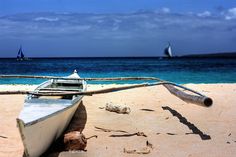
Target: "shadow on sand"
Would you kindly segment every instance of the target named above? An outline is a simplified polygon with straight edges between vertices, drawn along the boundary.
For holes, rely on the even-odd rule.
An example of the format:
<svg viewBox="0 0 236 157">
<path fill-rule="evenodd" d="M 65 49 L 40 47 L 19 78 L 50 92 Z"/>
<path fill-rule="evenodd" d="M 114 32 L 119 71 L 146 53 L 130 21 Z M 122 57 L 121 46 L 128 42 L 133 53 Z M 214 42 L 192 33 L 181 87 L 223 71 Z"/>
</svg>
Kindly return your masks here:
<svg viewBox="0 0 236 157">
<path fill-rule="evenodd" d="M 84 130 L 87 120 L 87 112 L 85 107 L 83 103 L 83 101 L 82 100 L 78 107 L 68 127 L 67 128 L 62 134 L 49 148 L 42 156 L 51 157 L 58 157 L 60 153 L 61 152 L 65 150 L 64 147 L 63 141 L 64 137 L 64 133 L 65 134 L 72 131 L 77 131 L 82 132 Z"/>
</svg>

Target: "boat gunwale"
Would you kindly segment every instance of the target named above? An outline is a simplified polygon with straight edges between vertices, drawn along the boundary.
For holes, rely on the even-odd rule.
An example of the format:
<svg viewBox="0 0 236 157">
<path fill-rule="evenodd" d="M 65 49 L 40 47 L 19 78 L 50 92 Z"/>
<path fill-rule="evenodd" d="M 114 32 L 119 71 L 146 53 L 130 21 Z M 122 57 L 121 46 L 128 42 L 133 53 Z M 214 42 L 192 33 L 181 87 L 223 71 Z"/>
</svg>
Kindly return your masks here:
<svg viewBox="0 0 236 157">
<path fill-rule="evenodd" d="M 63 109 L 58 111 L 46 116 L 33 121 L 28 123 L 24 123 L 24 121 L 22 119 L 18 118 L 16 119 L 18 128 L 19 128 L 21 139 L 22 137 L 22 141 L 24 146 L 24 156 L 27 156 L 28 157 L 29 155 L 27 148 L 27 147 L 24 141 L 25 141 L 25 138 L 23 132 L 23 128 L 33 125 L 37 123 L 39 123 L 47 119 L 55 116 L 73 107 L 78 104 L 79 106 L 78 102 L 81 101 L 82 101 L 83 96 L 82 96 L 76 100 L 72 105 L 68 106 L 67 107 Z"/>
<path fill-rule="evenodd" d="M 63 109 L 57 111 L 53 113 L 48 115 L 35 120 L 31 121 L 27 123 L 25 123 L 22 119 L 18 118 L 16 119 L 19 119 L 23 122 L 24 126 L 30 126 L 44 120 L 45 119 L 50 118 L 48 117 L 52 117 L 57 114 L 66 110 L 67 110 L 72 107 L 78 103 L 78 101 L 82 100 L 83 96 L 80 96 L 80 97 L 74 100 L 70 100 L 70 101 L 72 104 L 68 106 Z"/>
<path fill-rule="evenodd" d="M 24 156 L 28 157 L 29 155 L 27 147 L 25 141 L 24 143 L 25 138 L 23 133 L 23 129 L 25 126 L 24 122 L 20 119 L 18 118 L 16 118 L 18 128 L 19 128 L 20 135 L 22 140 L 22 142 L 24 146 L 24 152 L 23 157 L 26 157 Z"/>
<path fill-rule="evenodd" d="M 83 96 L 77 95 L 72 95 L 77 97 L 74 98 L 76 99 L 67 100 L 72 104 L 70 105 L 69 105 L 63 109 L 57 111 L 53 113 L 48 115 L 35 120 L 31 121 L 27 123 L 25 123 L 22 119 L 18 118 L 17 119 L 21 120 L 23 122 L 24 126 L 24 127 L 29 126 L 30 126 L 44 120 L 45 119 L 46 119 L 53 116 L 70 108 L 77 104 L 80 100 L 82 101 Z M 40 84 L 34 91 L 37 92 L 41 89 L 44 88 L 41 86 L 46 85 L 50 83 L 53 83 L 53 79 L 46 81 Z M 87 89 L 87 85 L 86 81 L 83 81 L 81 82 L 83 86 L 82 91 L 85 91 Z M 31 94 L 27 96 L 28 101 L 30 96 L 31 98 L 32 94 Z M 48 99 L 43 99 L 46 100 Z M 27 101 L 26 99 L 25 102 Z"/>
<path fill-rule="evenodd" d="M 31 126 L 35 124 L 40 123 L 47 120 L 48 119 L 54 117 L 59 114 L 64 112 L 77 105 L 77 108 L 74 110 L 76 111 L 79 105 L 82 101 L 83 96 L 79 95 L 73 95 L 72 99 L 68 100 L 66 100 L 72 104 L 70 105 L 69 105 L 64 108 L 53 113 L 35 120 L 30 122 L 26 123 L 21 119 L 18 117 L 16 118 L 17 124 L 19 130 L 23 145 L 24 145 L 24 152 L 23 157 L 29 157 L 30 155 L 29 156 L 28 148 L 25 141 L 25 137 L 23 132 L 24 128 Z M 34 92 L 37 92 L 45 86 L 46 86 L 51 83 L 53 83 L 53 79 L 51 79 L 46 81 L 45 81 L 40 84 L 35 88 Z M 82 87 L 82 91 L 86 91 L 87 87 L 87 82 L 83 80 L 82 82 L 81 80 Z M 33 95 L 32 94 L 28 94 L 25 99 L 24 103 L 26 103 L 27 100 L 32 99 L 38 99 L 36 98 L 32 98 Z M 45 99 L 43 100 L 47 100 L 49 99 Z M 74 115 L 73 113 L 72 118 Z M 70 120 L 71 122 L 71 119 Z"/>
</svg>

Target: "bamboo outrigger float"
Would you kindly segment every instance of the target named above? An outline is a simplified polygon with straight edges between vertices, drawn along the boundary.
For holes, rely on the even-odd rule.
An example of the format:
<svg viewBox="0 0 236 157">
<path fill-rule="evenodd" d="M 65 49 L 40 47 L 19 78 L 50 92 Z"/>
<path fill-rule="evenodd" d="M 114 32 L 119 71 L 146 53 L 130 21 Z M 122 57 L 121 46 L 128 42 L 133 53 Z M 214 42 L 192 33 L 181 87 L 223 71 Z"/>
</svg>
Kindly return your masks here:
<svg viewBox="0 0 236 157">
<path fill-rule="evenodd" d="M 33 91 L 1 91 L 0 95 L 17 94 L 27 94 L 24 105 L 24 107 L 17 119 L 18 126 L 25 149 L 24 152 L 25 156 L 30 157 L 39 156 L 46 151 L 53 141 L 59 137 L 68 125 L 82 99 L 83 96 L 91 96 L 95 94 L 101 94 L 135 88 L 153 86 L 162 85 L 172 94 L 178 97 L 184 101 L 208 107 L 213 103 L 212 99 L 196 91 L 175 83 L 166 81 L 153 77 L 130 77 L 108 78 L 80 78 L 76 71 L 73 74 L 67 77 L 41 76 L 17 75 L 0 75 L 0 78 L 26 78 L 49 79 L 49 80 L 44 82 Z M 117 80 L 151 80 L 157 82 L 130 85 L 118 87 L 102 89 L 98 90 L 86 91 L 86 81 L 115 81 Z M 180 90 L 181 89 L 190 92 L 190 94 Z"/>
<path fill-rule="evenodd" d="M 214 101 L 210 98 L 196 91 L 181 85 L 171 82 L 167 81 L 154 77 L 126 77 L 104 78 L 72 78 L 64 77 L 46 76 L 42 76 L 20 75 L 0 75 L 0 78 L 27 78 L 48 79 L 53 79 L 55 80 L 60 79 L 65 80 L 96 81 L 116 81 L 141 80 L 145 80 L 158 81 L 155 83 L 147 83 L 131 85 L 119 87 L 104 89 L 92 91 L 80 92 L 72 91 L 68 92 L 50 89 L 46 89 L 47 91 L 42 92 L 34 93 L 30 91 L 0 91 L 0 95 L 15 94 L 32 94 L 42 96 L 52 96 L 73 95 L 75 94 L 80 95 L 87 95 L 102 94 L 112 92 L 129 89 L 143 87 L 162 85 L 172 94 L 178 97 L 184 101 L 190 103 L 197 104 L 208 107 L 212 105 Z M 193 94 L 190 94 L 186 93 L 176 88 L 179 88 L 187 91 Z"/>
</svg>

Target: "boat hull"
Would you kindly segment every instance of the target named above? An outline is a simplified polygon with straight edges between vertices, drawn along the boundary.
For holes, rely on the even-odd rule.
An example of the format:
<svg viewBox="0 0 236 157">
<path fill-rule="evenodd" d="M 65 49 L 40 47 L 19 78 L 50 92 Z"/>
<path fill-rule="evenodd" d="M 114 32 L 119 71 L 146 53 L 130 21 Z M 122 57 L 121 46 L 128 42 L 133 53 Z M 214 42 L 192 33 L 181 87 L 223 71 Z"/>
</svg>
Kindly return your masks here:
<svg viewBox="0 0 236 157">
<path fill-rule="evenodd" d="M 24 123 L 21 119 L 17 119 L 17 123 L 21 136 L 25 150 L 24 151 L 25 156 L 30 157 L 37 157 L 44 153 L 52 143 L 54 141 L 61 135 L 66 128 L 70 122 L 78 106 L 82 100 L 82 97 L 70 106 L 44 119 L 40 119 L 40 120 L 33 123 L 28 124 L 24 124 Z"/>
</svg>

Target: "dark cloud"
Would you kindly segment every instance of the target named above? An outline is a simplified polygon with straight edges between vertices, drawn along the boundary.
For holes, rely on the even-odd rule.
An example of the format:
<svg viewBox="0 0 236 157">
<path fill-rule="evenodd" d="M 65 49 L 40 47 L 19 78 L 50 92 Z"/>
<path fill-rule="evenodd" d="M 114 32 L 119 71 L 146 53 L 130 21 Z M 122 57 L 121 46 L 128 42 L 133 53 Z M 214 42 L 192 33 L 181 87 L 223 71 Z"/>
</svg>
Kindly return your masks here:
<svg viewBox="0 0 236 157">
<path fill-rule="evenodd" d="M 235 39 L 236 14 L 235 7 L 224 12 L 226 13 L 213 14 L 209 11 L 205 11 L 201 13 L 190 13 L 186 14 L 172 13 L 169 8 L 162 8 L 161 10 L 155 11 L 150 11 L 142 10 L 132 13 L 118 14 L 101 14 L 61 13 L 30 13 L 0 16 L 0 40 L 2 43 L 0 52 L 9 49 L 3 46 L 10 46 L 9 42 L 16 47 L 21 43 L 31 51 L 31 56 L 47 56 L 52 50 L 58 52 L 57 56 L 78 56 L 77 51 L 82 52 L 78 55 L 85 56 L 87 55 L 92 56 L 122 56 L 127 55 L 133 56 L 137 54 L 145 56 L 146 55 L 152 56 L 157 55 L 161 55 L 166 42 L 169 41 L 173 44 L 174 50 L 179 55 L 198 52 L 231 51 L 236 50 L 236 46 L 231 39 Z M 12 53 L 10 56 L 16 55 Z M 2 57 L 5 54 L 0 54 Z M 223 43 L 227 43 L 225 46 Z"/>
</svg>

